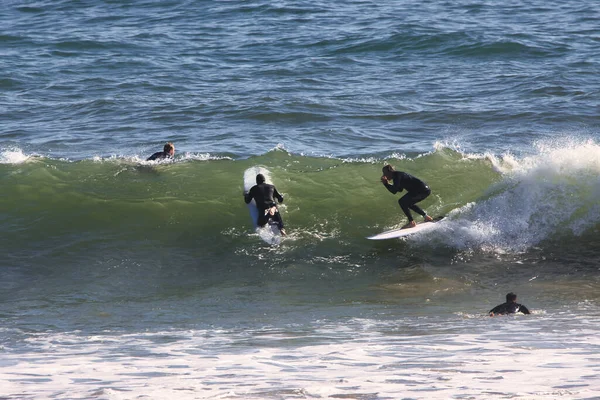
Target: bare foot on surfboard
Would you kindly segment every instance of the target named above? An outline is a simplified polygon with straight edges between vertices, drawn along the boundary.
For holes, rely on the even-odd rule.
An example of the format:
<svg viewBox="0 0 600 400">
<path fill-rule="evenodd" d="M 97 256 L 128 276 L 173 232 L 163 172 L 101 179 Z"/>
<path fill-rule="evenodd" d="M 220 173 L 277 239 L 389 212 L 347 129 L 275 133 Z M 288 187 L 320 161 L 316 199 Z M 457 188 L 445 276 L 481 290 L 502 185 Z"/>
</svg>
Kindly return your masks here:
<svg viewBox="0 0 600 400">
<path fill-rule="evenodd" d="M 415 221 L 411 221 L 409 222 L 400 229 L 407 229 L 416 227 L 416 223 Z"/>
</svg>

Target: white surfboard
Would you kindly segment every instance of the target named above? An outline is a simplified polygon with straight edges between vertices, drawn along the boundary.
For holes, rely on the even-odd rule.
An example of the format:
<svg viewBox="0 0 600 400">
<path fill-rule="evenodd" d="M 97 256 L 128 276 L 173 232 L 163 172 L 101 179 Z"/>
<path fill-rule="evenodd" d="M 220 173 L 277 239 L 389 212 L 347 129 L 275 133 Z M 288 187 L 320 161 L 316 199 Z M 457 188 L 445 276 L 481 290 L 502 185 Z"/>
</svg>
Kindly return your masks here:
<svg viewBox="0 0 600 400">
<path fill-rule="evenodd" d="M 271 221 L 263 227 L 258 227 L 257 223 L 259 210 L 258 210 L 254 199 L 248 204 L 247 204 L 252 222 L 257 234 L 259 235 L 262 240 L 271 245 L 277 245 L 281 243 L 282 237 L 277 223 Z M 244 173 L 244 193 L 248 192 L 256 183 L 256 175 L 263 174 L 265 178 L 266 183 L 272 184 L 270 173 L 265 167 L 255 166 L 247 169 Z"/>
<path fill-rule="evenodd" d="M 398 228 L 382 232 L 382 233 L 368 237 L 366 238 L 373 240 L 380 240 L 398 238 L 404 237 L 415 234 L 420 232 L 424 232 L 432 229 L 436 227 L 437 222 L 445 217 L 436 217 L 433 222 L 422 222 L 417 224 L 416 227 L 410 228 Z"/>
</svg>

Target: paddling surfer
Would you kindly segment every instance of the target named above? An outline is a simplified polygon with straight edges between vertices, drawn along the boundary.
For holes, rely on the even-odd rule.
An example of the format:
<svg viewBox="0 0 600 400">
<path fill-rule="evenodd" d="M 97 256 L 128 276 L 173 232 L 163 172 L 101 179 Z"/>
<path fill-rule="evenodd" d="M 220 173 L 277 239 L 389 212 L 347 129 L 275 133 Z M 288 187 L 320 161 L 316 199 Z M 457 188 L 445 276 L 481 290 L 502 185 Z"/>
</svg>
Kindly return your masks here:
<svg viewBox="0 0 600 400">
<path fill-rule="evenodd" d="M 519 312 L 526 314 L 530 314 L 530 312 L 526 306 L 517 303 L 517 295 L 511 292 L 506 295 L 506 302 L 495 307 L 488 312 L 490 316 L 500 315 L 513 314 Z"/>
<path fill-rule="evenodd" d="M 283 203 L 284 198 L 277 190 L 274 185 L 269 184 L 265 182 L 265 178 L 263 174 L 258 174 L 256 177 L 256 183 L 244 196 L 245 203 L 248 204 L 254 199 L 258 210 L 258 216 L 257 225 L 261 227 L 267 224 L 270 219 L 277 223 L 282 236 L 286 235 L 283 222 L 276 203 L 274 199 L 277 199 L 279 203 Z"/>
<path fill-rule="evenodd" d="M 146 161 L 154 161 L 159 160 L 172 159 L 175 153 L 175 148 L 173 144 L 174 143 L 169 142 L 165 144 L 162 152 L 157 152 L 151 155 Z"/>
</svg>

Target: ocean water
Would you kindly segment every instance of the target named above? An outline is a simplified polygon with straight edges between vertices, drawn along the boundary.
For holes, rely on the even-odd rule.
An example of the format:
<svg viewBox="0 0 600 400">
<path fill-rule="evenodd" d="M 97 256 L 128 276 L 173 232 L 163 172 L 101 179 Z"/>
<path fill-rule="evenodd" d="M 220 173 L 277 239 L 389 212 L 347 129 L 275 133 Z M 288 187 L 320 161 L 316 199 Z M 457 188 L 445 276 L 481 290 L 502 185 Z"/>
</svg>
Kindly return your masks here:
<svg viewBox="0 0 600 400">
<path fill-rule="evenodd" d="M 307 2 L 269 1 L 8 1 L 0 5 L 0 244 L 0 399 L 9 399 L 551 399 L 600 399 L 600 135 L 600 24 L 600 4 L 594 2 L 388 1 Z M 370 241 L 366 237 L 406 223 L 396 200 L 378 181 L 386 162 L 427 181 L 433 194 L 420 204 L 433 216 L 447 216 L 434 231 L 402 240 Z M 278 247 L 265 244 L 254 231 L 242 196 L 244 170 L 254 166 L 266 167 L 285 200 L 281 210 L 289 235 Z M 533 314 L 488 318 L 487 312 L 513 290 Z M 145 162 L 169 140 L 177 147 L 174 162 Z"/>
</svg>

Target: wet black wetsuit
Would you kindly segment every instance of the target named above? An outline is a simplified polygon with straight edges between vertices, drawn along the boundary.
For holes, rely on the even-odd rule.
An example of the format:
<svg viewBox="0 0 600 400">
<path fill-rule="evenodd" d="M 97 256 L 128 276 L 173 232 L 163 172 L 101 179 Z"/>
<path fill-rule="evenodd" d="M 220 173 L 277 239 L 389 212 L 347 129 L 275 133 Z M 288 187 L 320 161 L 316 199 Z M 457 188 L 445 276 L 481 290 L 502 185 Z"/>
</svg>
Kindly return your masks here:
<svg viewBox="0 0 600 400">
<path fill-rule="evenodd" d="M 489 314 L 500 314 L 498 315 L 511 314 L 521 312 L 524 314 L 530 314 L 530 311 L 524 305 L 513 302 L 509 302 L 498 305 L 491 310 L 490 309 Z"/>
<path fill-rule="evenodd" d="M 425 211 L 420 208 L 416 204 L 429 196 L 431 192 L 430 188 L 421 180 L 407 173 L 399 171 L 393 171 L 393 183 L 391 184 L 383 182 L 385 186 L 393 195 L 405 189 L 408 193 L 399 199 L 398 202 L 409 221 L 409 222 L 414 220 L 410 211 L 411 209 L 424 217 L 427 215 Z"/>
<path fill-rule="evenodd" d="M 258 209 L 258 218 L 257 225 L 262 227 L 267 223 L 270 218 L 278 224 L 280 230 L 284 228 L 284 225 L 278 209 L 273 216 L 269 215 L 266 211 L 275 206 L 276 208 L 275 197 L 279 203 L 283 203 L 283 196 L 281 196 L 273 185 L 265 183 L 261 183 L 252 187 L 248 193 L 247 192 L 244 197 L 247 205 L 254 199 Z"/>
<path fill-rule="evenodd" d="M 172 157 L 170 153 L 163 151 L 161 152 L 157 152 L 150 156 L 146 161 L 162 160 L 167 159 L 171 159 Z"/>
</svg>

